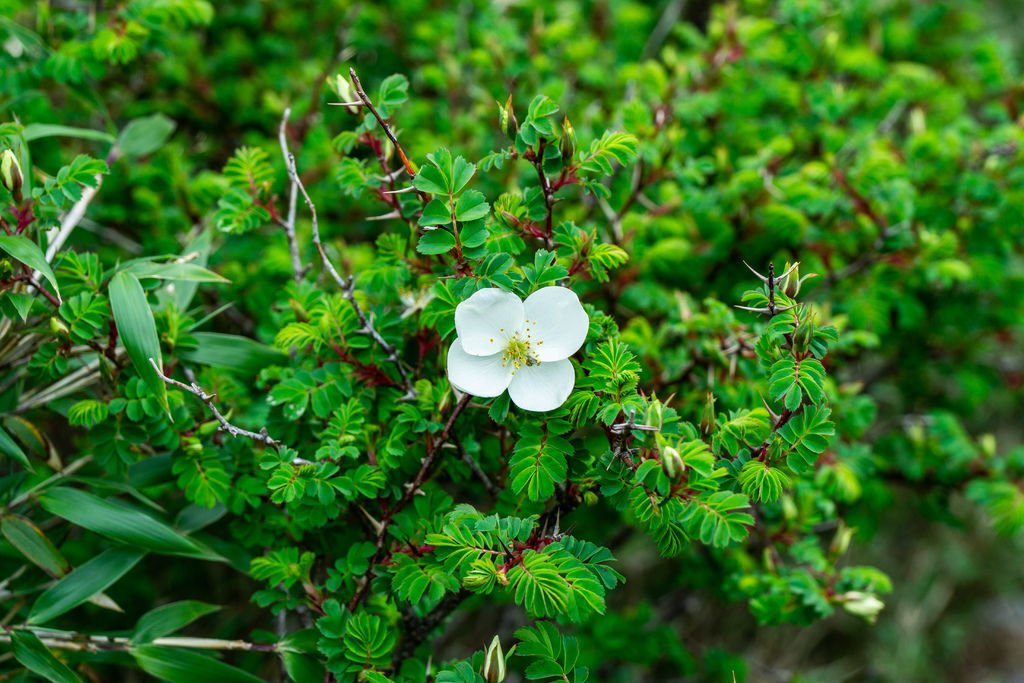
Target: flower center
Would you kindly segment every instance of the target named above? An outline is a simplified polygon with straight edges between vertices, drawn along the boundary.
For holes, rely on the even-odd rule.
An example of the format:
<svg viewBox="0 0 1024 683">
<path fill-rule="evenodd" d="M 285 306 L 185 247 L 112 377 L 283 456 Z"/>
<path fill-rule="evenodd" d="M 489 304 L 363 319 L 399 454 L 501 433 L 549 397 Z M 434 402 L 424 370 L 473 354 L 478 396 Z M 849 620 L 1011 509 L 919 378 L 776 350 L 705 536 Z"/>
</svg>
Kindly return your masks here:
<svg viewBox="0 0 1024 683">
<path fill-rule="evenodd" d="M 524 366 L 540 365 L 540 361 L 533 356 L 532 341 L 528 339 L 523 339 L 517 334 L 510 338 L 502 355 L 502 366 L 505 367 L 510 363 L 516 371 Z"/>
</svg>

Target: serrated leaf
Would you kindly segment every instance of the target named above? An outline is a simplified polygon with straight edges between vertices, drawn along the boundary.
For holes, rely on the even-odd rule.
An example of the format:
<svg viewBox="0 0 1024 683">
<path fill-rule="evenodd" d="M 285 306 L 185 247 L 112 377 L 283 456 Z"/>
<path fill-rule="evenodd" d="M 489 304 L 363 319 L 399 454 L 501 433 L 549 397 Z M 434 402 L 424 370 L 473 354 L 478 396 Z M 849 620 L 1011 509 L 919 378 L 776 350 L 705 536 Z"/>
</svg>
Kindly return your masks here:
<svg viewBox="0 0 1024 683">
<path fill-rule="evenodd" d="M 436 229 L 428 232 L 421 236 L 417 244 L 416 251 L 422 254 L 431 255 L 442 254 L 447 252 L 454 248 L 456 244 L 454 236 L 446 230 L 442 229 Z"/>
<path fill-rule="evenodd" d="M 466 222 L 484 218 L 489 214 L 490 206 L 486 201 L 483 194 L 475 190 L 471 190 L 464 193 L 457 199 L 455 212 L 457 219 L 461 222 Z"/>
<path fill-rule="evenodd" d="M 446 225 L 451 223 L 451 212 L 446 200 L 436 198 L 430 201 L 423 210 L 422 215 L 419 221 L 419 225 L 424 226 L 429 226 Z"/>
</svg>

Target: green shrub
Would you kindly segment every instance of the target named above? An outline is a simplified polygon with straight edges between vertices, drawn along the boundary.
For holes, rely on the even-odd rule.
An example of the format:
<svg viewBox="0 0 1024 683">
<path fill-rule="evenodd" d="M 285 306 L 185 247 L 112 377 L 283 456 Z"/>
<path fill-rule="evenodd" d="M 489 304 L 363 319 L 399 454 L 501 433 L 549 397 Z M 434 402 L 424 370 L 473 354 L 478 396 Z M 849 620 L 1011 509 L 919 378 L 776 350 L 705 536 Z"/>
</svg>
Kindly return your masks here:
<svg viewBox="0 0 1024 683">
<path fill-rule="evenodd" d="M 1012 420 L 1021 405 L 1024 166 L 1020 76 L 1008 47 L 982 29 L 972 3 L 849 2 L 597 3 L 284 3 L 133 0 L 78 8 L 0 1 L 0 150 L 0 314 L 0 548 L 6 676 L 61 681 L 153 678 L 171 681 L 371 681 L 628 680 L 758 680 L 765 650 L 782 678 L 836 680 L 835 653 L 863 661 L 884 650 L 866 633 L 899 628 L 884 606 L 904 573 L 908 535 L 933 533 L 932 520 L 966 528 L 957 548 L 987 537 L 975 514 L 1012 539 L 1024 528 L 1024 450 Z M 875 675 L 912 680 L 944 675 L 949 662 L 926 645 L 920 656 L 875 663 Z M 829 627 L 857 637 L 810 656 L 788 639 Z M 980 556 L 954 574 L 994 584 Z"/>
</svg>

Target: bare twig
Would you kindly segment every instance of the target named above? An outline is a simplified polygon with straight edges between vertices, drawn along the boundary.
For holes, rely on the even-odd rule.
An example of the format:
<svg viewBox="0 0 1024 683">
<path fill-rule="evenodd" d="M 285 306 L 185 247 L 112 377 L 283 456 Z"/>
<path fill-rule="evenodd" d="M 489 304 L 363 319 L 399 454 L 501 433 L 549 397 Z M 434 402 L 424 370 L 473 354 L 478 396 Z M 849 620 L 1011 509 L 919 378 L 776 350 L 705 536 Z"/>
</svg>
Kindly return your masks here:
<svg viewBox="0 0 1024 683">
<path fill-rule="evenodd" d="M 467 451 L 459 438 L 453 434 L 451 439 L 461 458 L 484 486 L 489 495 L 496 497 L 500 491 L 473 456 Z"/>
<path fill-rule="evenodd" d="M 235 437 L 245 437 L 277 449 L 281 448 L 281 443 L 269 436 L 265 428 L 261 428 L 260 432 L 255 432 L 237 427 L 228 421 L 225 416 L 221 413 L 214 402 L 216 395 L 208 393 L 197 383 L 195 375 L 189 368 L 182 366 L 182 370 L 190 384 L 186 384 L 163 374 L 154 359 L 150 358 L 150 362 L 167 384 L 177 387 L 195 396 L 205 403 L 208 408 L 220 424 L 221 431 L 225 431 Z"/>
<path fill-rule="evenodd" d="M 289 199 L 287 216 L 283 223 L 289 244 L 294 280 L 300 282 L 304 273 L 299 250 L 298 242 L 296 236 L 295 222 L 297 205 L 298 189 L 297 183 L 292 179 L 290 183 Z M 287 167 L 289 163 L 290 152 L 288 148 L 287 135 L 287 126 L 291 110 L 290 108 L 286 108 L 279 127 L 279 144 Z M 291 178 L 290 168 L 288 174 Z"/>
<path fill-rule="evenodd" d="M 615 434 L 623 434 L 631 430 L 655 432 L 659 432 L 660 428 L 656 426 L 638 423 L 635 422 L 635 410 L 630 412 L 628 419 L 624 422 L 617 422 L 611 425 L 608 430 Z"/>
<path fill-rule="evenodd" d="M 378 524 L 375 543 L 375 551 L 353 597 L 348 606 L 349 611 L 354 611 L 367 594 L 377 563 L 382 559 L 390 524 L 394 517 L 410 503 L 420 490 L 438 457 L 442 447 L 449 439 L 456 420 L 471 399 L 470 395 L 465 393 L 455 405 L 442 430 L 435 438 L 428 447 L 420 468 L 410 483 L 406 484 L 403 496 L 384 515 Z"/>
<path fill-rule="evenodd" d="M 415 397 L 415 389 L 410 377 L 402 364 L 397 350 L 380 335 L 371 322 L 354 295 L 354 277 L 350 276 L 346 279 L 340 274 L 327 254 L 322 242 L 319 227 L 317 210 L 298 174 L 295 157 L 285 147 L 284 152 L 286 156 L 287 169 L 292 182 L 301 194 L 311 214 L 311 220 L 313 240 L 325 269 L 341 290 L 346 299 L 351 303 L 362 325 L 362 331 L 369 335 L 387 355 L 387 360 L 394 365 L 401 379 L 402 385 L 406 392 L 404 398 L 409 399 Z"/>
<path fill-rule="evenodd" d="M 354 68 L 350 68 L 349 72 L 354 86 L 359 97 L 363 105 L 368 108 L 378 122 L 393 145 L 403 163 L 404 168 L 411 178 L 415 177 L 416 173 L 416 168 L 407 156 L 404 150 L 386 119 L 384 119 L 368 97 L 365 92 Z"/>
<path fill-rule="evenodd" d="M 354 276 L 349 276 L 346 285 L 343 289 L 344 296 L 352 305 L 363 327 L 363 331 L 370 336 L 387 355 L 387 360 L 395 366 L 401 378 L 402 384 L 406 391 L 403 399 L 410 400 L 416 397 L 416 391 L 411 379 L 403 365 L 395 348 L 385 340 L 375 328 L 356 299 L 355 294 L 355 283 Z"/>
<path fill-rule="evenodd" d="M 134 646 L 130 638 L 99 635 L 93 635 L 28 627 L 20 630 L 28 631 L 39 637 L 43 644 L 50 648 L 89 652 L 116 651 L 128 651 Z M 149 643 L 156 646 L 212 650 L 232 650 L 274 652 L 278 651 L 278 644 L 253 643 L 245 641 L 187 637 L 160 637 Z M 10 632 L 15 629 L 7 628 L 7 633 L 0 634 L 0 643 L 11 643 Z"/>
<path fill-rule="evenodd" d="M 80 198 L 65 215 L 56 234 L 50 242 L 45 253 L 45 260 L 51 264 L 55 256 L 62 247 L 71 233 L 83 218 L 88 207 L 98 192 L 102 184 L 102 176 L 98 174 L 95 178 L 96 183 L 95 187 L 85 187 Z"/>
</svg>

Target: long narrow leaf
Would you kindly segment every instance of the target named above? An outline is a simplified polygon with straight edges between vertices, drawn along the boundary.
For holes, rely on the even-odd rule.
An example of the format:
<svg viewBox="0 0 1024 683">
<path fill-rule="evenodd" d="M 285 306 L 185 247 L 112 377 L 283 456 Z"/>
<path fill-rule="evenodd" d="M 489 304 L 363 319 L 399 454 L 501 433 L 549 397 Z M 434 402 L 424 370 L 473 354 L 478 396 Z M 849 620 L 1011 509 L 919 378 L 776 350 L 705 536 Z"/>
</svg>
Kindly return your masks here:
<svg viewBox="0 0 1024 683">
<path fill-rule="evenodd" d="M 156 678 L 172 683 L 263 683 L 261 679 L 240 669 L 219 661 L 210 656 L 189 650 L 148 645 L 133 648 L 132 653 L 142 669 Z"/>
<path fill-rule="evenodd" d="M 27 456 L 22 449 L 4 429 L 0 426 L 0 453 L 11 457 L 30 469 L 32 468 Z"/>
<path fill-rule="evenodd" d="M 11 636 L 14 656 L 23 666 L 52 683 L 81 683 L 81 679 L 69 668 L 55 657 L 36 635 L 29 631 L 21 630 L 13 630 Z"/>
<path fill-rule="evenodd" d="M 142 550 L 123 548 L 113 548 L 87 562 L 56 583 L 39 596 L 31 609 L 28 620 L 31 624 L 41 624 L 51 620 L 71 610 L 110 587 L 135 566 L 146 553 Z"/>
<path fill-rule="evenodd" d="M 163 554 L 190 556 L 203 559 L 217 560 L 221 558 L 142 510 L 119 501 L 103 499 L 83 491 L 62 487 L 55 487 L 38 496 L 40 503 L 48 512 L 89 530 L 124 544 Z"/>
<path fill-rule="evenodd" d="M 0 249 L 7 253 L 11 257 L 37 271 L 43 275 L 53 288 L 59 300 L 60 295 L 56 277 L 44 255 L 36 243 L 23 236 L 17 235 L 0 235 Z"/>
<path fill-rule="evenodd" d="M 167 401 L 166 386 L 161 375 L 163 365 L 158 336 L 154 318 L 144 291 L 138 279 L 134 274 L 122 271 L 116 274 L 111 280 L 109 287 L 110 299 L 116 325 L 122 341 L 137 372 L 146 382 L 165 410 L 169 410 Z M 159 370 L 152 365 L 150 359 L 156 362 Z"/>
</svg>

